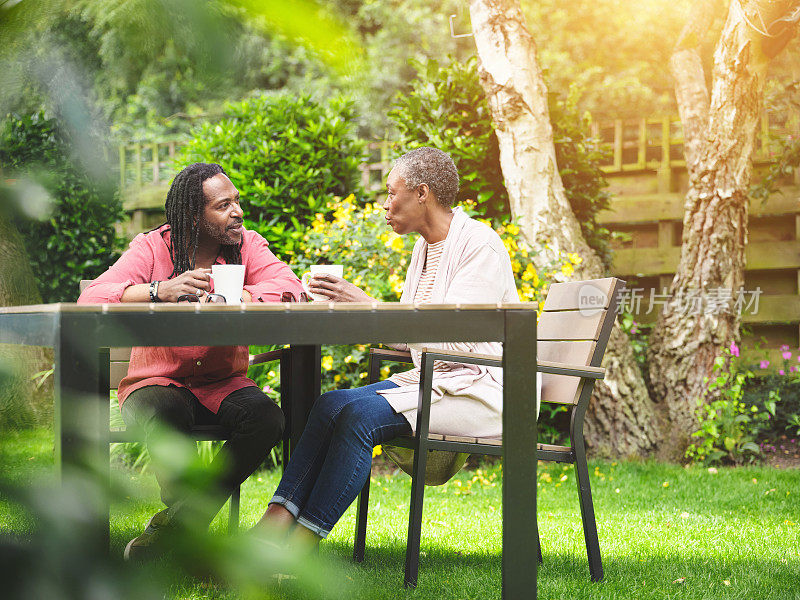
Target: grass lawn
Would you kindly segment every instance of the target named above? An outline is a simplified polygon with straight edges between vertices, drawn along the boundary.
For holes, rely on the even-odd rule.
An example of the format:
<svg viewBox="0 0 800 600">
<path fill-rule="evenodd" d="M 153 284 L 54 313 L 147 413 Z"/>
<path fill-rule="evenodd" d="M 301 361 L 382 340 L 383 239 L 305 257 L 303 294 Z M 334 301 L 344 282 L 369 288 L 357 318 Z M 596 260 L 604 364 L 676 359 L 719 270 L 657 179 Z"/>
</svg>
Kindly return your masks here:
<svg viewBox="0 0 800 600">
<path fill-rule="evenodd" d="M 601 584 L 590 583 L 572 468 L 549 464 L 539 466 L 539 519 L 544 561 L 539 570 L 539 598 L 658 599 L 774 598 L 783 600 L 800 597 L 800 471 L 765 468 L 720 468 L 716 474 L 700 467 L 684 468 L 670 464 L 590 462 L 594 499 L 606 578 Z M 477 599 L 500 598 L 501 494 L 502 469 L 496 464 L 474 471 L 463 471 L 448 484 L 426 490 L 419 586 L 415 592 L 401 588 L 410 483 L 408 476 L 374 476 L 365 564 L 357 566 L 350 563 L 355 515 L 353 506 L 321 548 L 321 555 L 334 560 L 348 598 L 398 598 Z M 43 430 L 5 434 L 0 444 L 0 469 L 6 481 L 19 485 L 52 472 L 52 435 Z M 119 469 L 116 473 L 144 491 L 146 498 L 114 504 L 111 529 L 113 552 L 120 554 L 128 539 L 138 534 L 147 518 L 161 506 L 153 477 Z M 257 521 L 278 481 L 278 472 L 260 472 L 243 486 L 242 523 L 245 528 Z M 232 591 L 184 579 L 170 588 L 167 598 L 236 598 Z M 32 525 L 19 508 L 0 498 L 0 532 L 23 537 Z M 224 515 L 211 526 L 224 531 Z M 526 550 L 535 561 L 533 542 Z"/>
</svg>

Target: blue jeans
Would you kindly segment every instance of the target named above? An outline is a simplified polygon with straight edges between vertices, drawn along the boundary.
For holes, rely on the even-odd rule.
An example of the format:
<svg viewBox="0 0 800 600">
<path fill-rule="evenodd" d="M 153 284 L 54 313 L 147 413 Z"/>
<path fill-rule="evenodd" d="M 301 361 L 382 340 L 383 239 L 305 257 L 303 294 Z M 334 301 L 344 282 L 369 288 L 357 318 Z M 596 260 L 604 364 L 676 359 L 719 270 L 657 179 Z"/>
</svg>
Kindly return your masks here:
<svg viewBox="0 0 800 600">
<path fill-rule="evenodd" d="M 296 518 L 298 523 L 324 538 L 356 498 L 369 477 L 374 447 L 399 435 L 411 433 L 411 427 L 403 416 L 395 412 L 387 400 L 375 392 L 398 386 L 390 381 L 382 381 L 360 388 L 337 390 L 322 394 L 315 402 L 300 440 L 291 457 L 270 504 L 281 504 Z"/>
</svg>

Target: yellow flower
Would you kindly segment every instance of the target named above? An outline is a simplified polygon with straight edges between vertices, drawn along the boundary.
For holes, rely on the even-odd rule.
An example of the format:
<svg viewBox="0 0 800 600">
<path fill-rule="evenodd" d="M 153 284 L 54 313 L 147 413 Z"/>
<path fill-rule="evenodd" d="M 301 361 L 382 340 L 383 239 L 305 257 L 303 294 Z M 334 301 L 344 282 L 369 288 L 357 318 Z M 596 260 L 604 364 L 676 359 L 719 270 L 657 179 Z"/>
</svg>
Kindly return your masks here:
<svg viewBox="0 0 800 600">
<path fill-rule="evenodd" d="M 512 238 L 503 238 L 502 240 L 504 245 L 509 253 L 515 252 L 518 247 L 516 241 Z"/>
<path fill-rule="evenodd" d="M 388 281 L 392 290 L 399 298 L 402 294 L 403 282 L 399 276 L 395 272 L 389 275 Z"/>
<path fill-rule="evenodd" d="M 532 280 L 535 274 L 535 270 L 532 266 L 532 264 L 528 264 L 524 271 L 522 273 L 521 277 L 522 281 L 528 281 Z"/>
<path fill-rule="evenodd" d="M 562 273 L 567 276 L 570 276 L 574 274 L 574 269 L 571 263 L 565 263 L 561 268 Z"/>
<path fill-rule="evenodd" d="M 372 457 L 374 458 L 377 456 L 381 455 L 382 451 L 382 449 L 381 445 L 378 445 L 373 448 Z"/>
<path fill-rule="evenodd" d="M 514 224 L 509 224 L 505 227 L 509 233 L 513 235 L 517 235 L 520 231 L 519 227 Z"/>
<path fill-rule="evenodd" d="M 341 380 L 341 376 L 340 374 L 336 374 L 334 377 L 334 382 L 339 382 Z"/>
<path fill-rule="evenodd" d="M 321 363 L 322 367 L 326 370 L 331 370 L 333 367 L 333 357 L 331 356 L 324 356 L 321 361 Z"/>
<path fill-rule="evenodd" d="M 581 263 L 582 262 L 582 258 L 576 253 L 568 253 L 567 256 L 568 258 L 572 263 L 576 265 Z"/>
<path fill-rule="evenodd" d="M 397 252 L 404 250 L 404 244 L 403 240 L 399 235 L 391 241 L 390 245 L 391 249 Z"/>
</svg>

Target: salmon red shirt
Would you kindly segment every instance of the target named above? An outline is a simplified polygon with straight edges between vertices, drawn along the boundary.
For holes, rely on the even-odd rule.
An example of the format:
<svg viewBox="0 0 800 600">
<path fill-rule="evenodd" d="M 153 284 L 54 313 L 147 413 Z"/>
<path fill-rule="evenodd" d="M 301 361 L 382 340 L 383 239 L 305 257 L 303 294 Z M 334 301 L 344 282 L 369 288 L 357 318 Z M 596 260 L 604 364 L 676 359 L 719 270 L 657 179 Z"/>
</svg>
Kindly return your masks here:
<svg viewBox="0 0 800 600">
<path fill-rule="evenodd" d="M 133 347 L 127 375 L 121 382 L 118 389 L 120 406 L 134 390 L 151 385 L 174 386 L 189 389 L 205 407 L 216 414 L 223 399 L 234 391 L 256 384 L 246 376 L 249 359 L 248 346 L 189 347 Z M 85 289 L 78 300 L 78 304 L 119 303 L 125 289 L 132 285 L 169 279 L 173 269 L 169 248 L 170 238 L 169 226 L 165 225 L 153 231 L 137 235 L 117 262 Z M 245 271 L 244 289 L 251 294 L 253 301 L 268 302 L 279 302 L 283 292 L 288 291 L 298 297 L 303 290 L 301 282 L 286 264 L 281 261 L 269 250 L 267 241 L 256 232 L 244 230 L 241 253 Z M 224 264 L 224 260 L 218 256 L 216 264 Z"/>
</svg>

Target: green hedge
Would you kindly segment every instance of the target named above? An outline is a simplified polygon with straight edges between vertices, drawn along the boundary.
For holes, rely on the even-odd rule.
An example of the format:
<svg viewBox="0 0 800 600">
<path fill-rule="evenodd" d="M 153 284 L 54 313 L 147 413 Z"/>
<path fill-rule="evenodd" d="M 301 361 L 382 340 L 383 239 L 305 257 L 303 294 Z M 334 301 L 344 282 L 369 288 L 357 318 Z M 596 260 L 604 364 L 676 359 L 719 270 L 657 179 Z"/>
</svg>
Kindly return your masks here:
<svg viewBox="0 0 800 600">
<path fill-rule="evenodd" d="M 333 97 L 324 104 L 307 97 L 282 93 L 262 95 L 227 105 L 223 120 L 203 124 L 192 133 L 192 141 L 184 148 L 181 158 L 183 163 L 200 161 L 221 163 L 241 194 L 246 226 L 259 232 L 269 241 L 274 252 L 289 263 L 298 252 L 298 242 L 315 213 L 327 211 L 327 203 L 334 196 L 360 192 L 360 176 L 359 165 L 364 159 L 365 143 L 356 137 L 352 102 L 340 97 Z"/>
<path fill-rule="evenodd" d="M 76 146 L 55 119 L 47 117 L 43 111 L 27 115 L 8 115 L 0 133 L 0 163 L 6 177 L 31 179 L 42 186 L 49 193 L 51 201 L 49 217 L 41 221 L 19 219 L 16 224 L 24 242 L 44 302 L 74 301 L 78 293 L 78 284 L 81 279 L 92 279 L 102 273 L 119 255 L 120 241 L 115 233 L 114 224 L 122 219 L 122 207 L 111 177 L 102 182 L 88 174 L 74 157 Z"/>
</svg>

